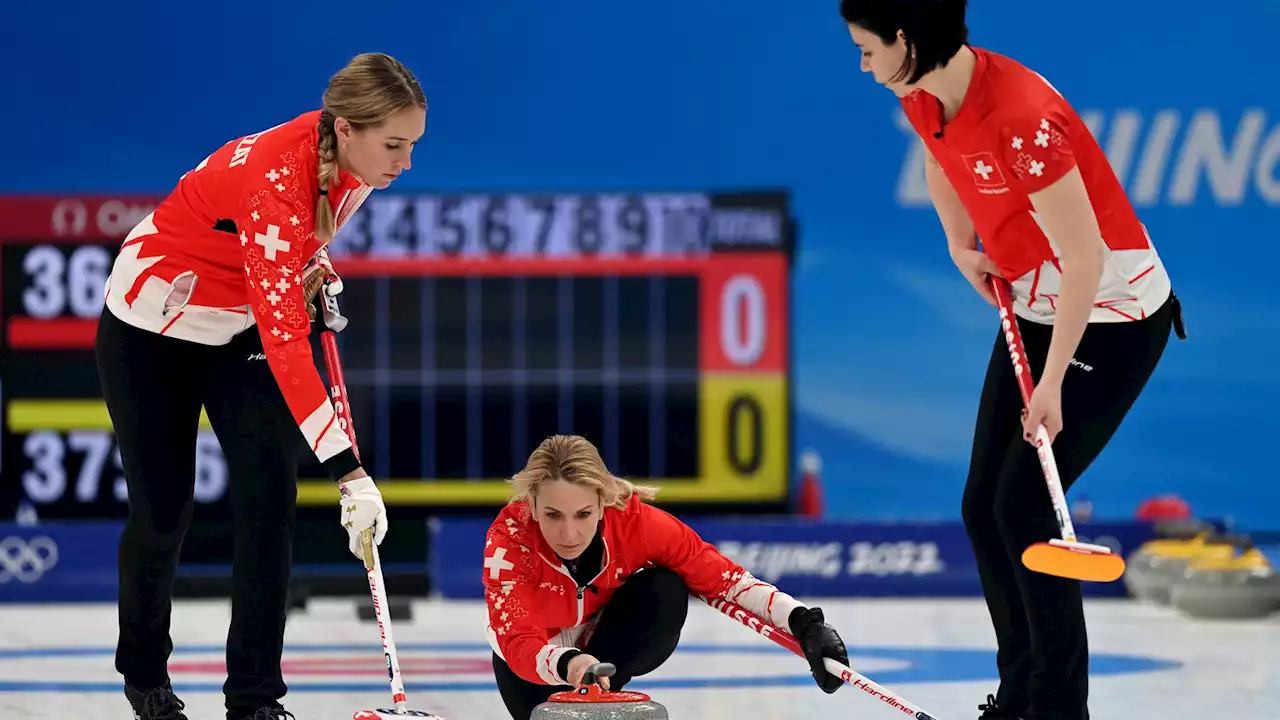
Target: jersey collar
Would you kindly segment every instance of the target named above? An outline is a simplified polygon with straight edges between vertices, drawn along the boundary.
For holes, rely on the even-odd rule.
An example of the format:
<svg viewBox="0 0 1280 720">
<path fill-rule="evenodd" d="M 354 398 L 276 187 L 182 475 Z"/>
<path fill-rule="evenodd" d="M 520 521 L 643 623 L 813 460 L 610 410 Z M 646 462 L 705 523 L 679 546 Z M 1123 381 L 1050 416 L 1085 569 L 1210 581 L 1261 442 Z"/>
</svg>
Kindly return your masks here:
<svg viewBox="0 0 1280 720">
<path fill-rule="evenodd" d="M 368 193 L 362 191 L 369 187 L 353 175 L 339 169 L 337 179 L 328 193 L 327 199 L 334 214 L 339 220 L 339 225 L 349 218 L 364 200 Z"/>
<path fill-rule="evenodd" d="M 336 193 L 339 197 L 345 192 L 358 189 L 365 184 L 357 177 L 339 168 L 337 172 Z M 336 192 L 330 192 L 331 202 L 338 201 L 333 196 Z"/>
<path fill-rule="evenodd" d="M 980 103 L 979 95 L 988 65 L 988 57 L 986 51 L 972 46 L 967 46 L 975 54 L 975 67 L 964 97 L 955 115 L 945 127 L 949 128 L 964 127 L 974 113 L 973 107 Z M 944 109 L 939 99 L 923 90 L 919 90 L 923 97 L 921 98 L 924 106 L 928 132 L 936 137 L 940 136 L 944 129 Z"/>
</svg>

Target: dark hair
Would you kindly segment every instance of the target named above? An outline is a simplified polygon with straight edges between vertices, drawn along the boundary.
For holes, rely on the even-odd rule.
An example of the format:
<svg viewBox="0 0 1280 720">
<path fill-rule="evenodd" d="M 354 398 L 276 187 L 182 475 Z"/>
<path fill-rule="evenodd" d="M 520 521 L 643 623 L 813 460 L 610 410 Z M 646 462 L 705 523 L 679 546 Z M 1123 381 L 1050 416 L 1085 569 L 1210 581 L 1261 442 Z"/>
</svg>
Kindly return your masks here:
<svg viewBox="0 0 1280 720">
<path fill-rule="evenodd" d="M 902 32 L 908 50 L 901 69 L 893 80 L 905 80 L 909 85 L 918 82 L 925 74 L 945 65 L 968 41 L 968 33 L 965 21 L 966 0 L 841 0 L 840 13 L 844 21 L 874 34 L 889 46 L 896 42 L 898 31 Z"/>
</svg>

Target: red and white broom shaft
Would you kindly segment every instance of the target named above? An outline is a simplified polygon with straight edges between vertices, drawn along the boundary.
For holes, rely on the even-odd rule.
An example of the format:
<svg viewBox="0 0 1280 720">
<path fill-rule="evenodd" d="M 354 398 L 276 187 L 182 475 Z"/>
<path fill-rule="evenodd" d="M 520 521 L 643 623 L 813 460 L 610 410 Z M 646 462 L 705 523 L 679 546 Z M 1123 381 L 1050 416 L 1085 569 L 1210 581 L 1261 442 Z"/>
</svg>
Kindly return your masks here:
<svg viewBox="0 0 1280 720">
<path fill-rule="evenodd" d="M 380 632 L 389 678 L 393 702 L 397 712 L 404 714 L 407 708 L 407 698 L 388 612 L 388 601 L 376 545 L 372 542 L 372 530 L 366 530 L 362 535 L 367 575 L 377 622 Z M 344 377 L 337 347 L 336 334 L 333 330 L 326 329 L 321 332 L 321 343 L 330 382 L 330 397 L 340 424 L 350 439 L 354 453 L 360 457 Z"/>
<path fill-rule="evenodd" d="M 336 334 L 333 330 L 321 330 L 321 343 L 325 362 L 330 382 L 330 399 L 333 405 L 341 427 L 349 437 L 354 454 L 359 458 L 359 451 L 346 390 L 345 380 L 337 347 Z"/>
<path fill-rule="evenodd" d="M 935 716 L 834 659 L 824 657 L 824 667 L 830 673 L 908 717 L 917 720 L 937 720 Z M 797 639 L 789 633 L 770 624 L 744 608 L 726 599 L 697 596 L 703 602 L 718 611 L 802 658 L 804 653 Z"/>
<path fill-rule="evenodd" d="M 990 283 L 999 308 L 1002 331 L 1009 349 L 1015 375 L 1025 407 L 1029 407 L 1034 390 L 1031 370 L 1013 308 L 1011 287 L 1005 278 L 990 276 Z M 1052 441 L 1043 425 L 1037 425 L 1035 432 L 1035 446 L 1064 541 L 1075 543 L 1077 539 L 1052 448 Z"/>
</svg>

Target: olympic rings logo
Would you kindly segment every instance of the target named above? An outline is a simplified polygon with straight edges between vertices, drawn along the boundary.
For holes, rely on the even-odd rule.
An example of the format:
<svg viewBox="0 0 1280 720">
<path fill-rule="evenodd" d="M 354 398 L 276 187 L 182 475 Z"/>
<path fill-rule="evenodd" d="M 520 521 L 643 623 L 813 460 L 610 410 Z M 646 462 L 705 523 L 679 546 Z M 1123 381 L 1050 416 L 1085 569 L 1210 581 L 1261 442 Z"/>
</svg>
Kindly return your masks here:
<svg viewBox="0 0 1280 720">
<path fill-rule="evenodd" d="M 10 536 L 0 541 L 0 584 L 5 584 L 14 579 L 25 584 L 33 584 L 57 564 L 59 556 L 57 544 L 47 536 L 39 536 L 26 540 L 20 537 Z"/>
</svg>

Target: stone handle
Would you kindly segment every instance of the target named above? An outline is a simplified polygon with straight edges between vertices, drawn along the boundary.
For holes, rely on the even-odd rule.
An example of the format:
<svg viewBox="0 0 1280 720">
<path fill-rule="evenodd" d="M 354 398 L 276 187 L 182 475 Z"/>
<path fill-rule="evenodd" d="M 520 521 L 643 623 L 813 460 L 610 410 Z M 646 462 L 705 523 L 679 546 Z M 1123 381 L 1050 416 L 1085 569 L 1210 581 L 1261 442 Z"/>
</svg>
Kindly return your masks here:
<svg viewBox="0 0 1280 720">
<path fill-rule="evenodd" d="M 589 666 L 582 676 L 582 685 L 588 685 L 596 683 L 599 678 L 610 677 L 616 674 L 616 666 L 610 663 L 605 663 L 601 662 Z"/>
</svg>

